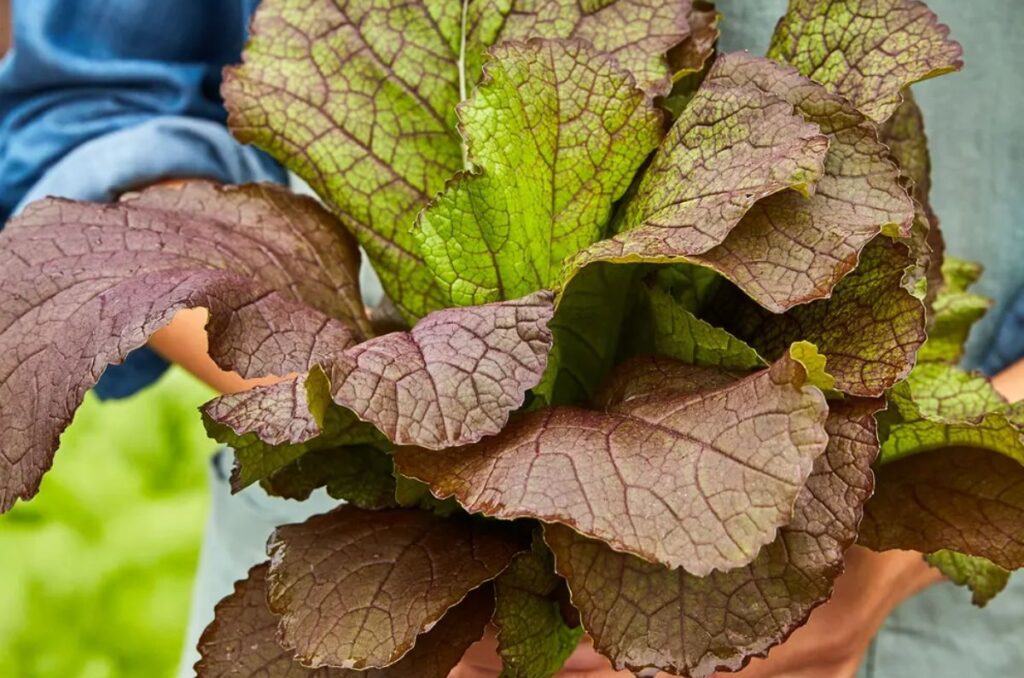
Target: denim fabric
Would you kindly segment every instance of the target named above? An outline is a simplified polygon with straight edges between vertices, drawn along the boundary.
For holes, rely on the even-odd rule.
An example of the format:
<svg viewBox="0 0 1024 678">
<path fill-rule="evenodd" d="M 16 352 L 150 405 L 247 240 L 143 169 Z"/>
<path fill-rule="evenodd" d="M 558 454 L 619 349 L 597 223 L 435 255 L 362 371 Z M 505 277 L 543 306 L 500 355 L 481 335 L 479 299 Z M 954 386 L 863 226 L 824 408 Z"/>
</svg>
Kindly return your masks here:
<svg viewBox="0 0 1024 678">
<path fill-rule="evenodd" d="M 135 0 L 13 0 L 13 48 L 0 65 L 0 222 L 5 221 L 17 203 L 57 160 L 87 141 L 166 115 L 221 122 L 226 118 L 219 94 L 222 67 L 238 60 L 245 37 L 248 17 L 258 0 L 176 0 L 172 3 Z"/>
<path fill-rule="evenodd" d="M 168 3 L 120 0 L 14 0 L 15 47 L 0 65 L 0 223 L 27 203 L 50 195 L 83 200 L 110 201 L 123 192 L 169 177 L 204 177 L 231 183 L 286 180 L 286 174 L 267 155 L 235 143 L 223 125 L 224 111 L 218 92 L 222 66 L 238 60 L 253 0 L 196 0 Z M 131 353 L 123 364 L 109 367 L 93 391 L 101 398 L 124 398 L 156 380 L 167 367 L 166 361 L 146 347 Z"/>
</svg>

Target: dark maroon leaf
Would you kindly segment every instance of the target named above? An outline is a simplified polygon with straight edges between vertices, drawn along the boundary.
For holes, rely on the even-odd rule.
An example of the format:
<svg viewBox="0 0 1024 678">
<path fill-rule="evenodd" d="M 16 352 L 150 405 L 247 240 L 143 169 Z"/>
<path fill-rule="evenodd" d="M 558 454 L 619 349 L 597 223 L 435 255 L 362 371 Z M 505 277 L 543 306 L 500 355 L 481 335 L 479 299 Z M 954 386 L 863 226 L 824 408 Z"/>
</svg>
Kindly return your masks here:
<svg viewBox="0 0 1024 678">
<path fill-rule="evenodd" d="M 701 575 L 747 564 L 791 517 L 793 506 L 827 440 L 824 425 L 827 409 L 821 392 L 805 383 L 806 373 L 800 364 L 786 357 L 769 368 L 727 386 L 688 393 L 657 391 L 612 405 L 604 413 L 562 406 L 532 412 L 513 421 L 502 433 L 470 447 L 432 452 L 407 447 L 394 453 L 398 472 L 428 483 L 438 498 L 454 496 L 468 511 L 507 519 L 528 517 L 566 525 L 627 552 Z"/>
<path fill-rule="evenodd" d="M 502 430 L 510 413 L 523 403 L 526 391 L 536 385 L 544 372 L 553 340 L 547 325 L 553 315 L 552 293 L 543 291 L 517 300 L 437 311 L 424 318 L 410 332 L 396 332 L 359 344 L 334 358 L 329 373 L 334 401 L 376 426 L 395 444 L 420 446 L 432 449 L 468 444 Z"/>
<path fill-rule="evenodd" d="M 876 397 L 907 376 L 913 366 L 917 352 L 926 338 L 923 304 L 903 287 L 903 278 L 910 261 L 906 247 L 881 235 L 863 250 L 858 268 L 837 285 L 831 297 L 798 307 L 780 315 L 774 314 L 745 299 L 734 290 L 725 290 L 712 308 L 717 309 L 713 317 L 764 356 L 772 360 L 785 353 L 794 341 L 805 340 L 812 342 L 827 359 L 827 370 L 835 379 L 835 389 L 854 395 Z"/>
<path fill-rule="evenodd" d="M 390 667 L 410 651 L 418 635 L 432 628 L 446 613 L 474 589 L 498 576 L 528 543 L 507 526 L 464 517 L 441 518 L 425 511 L 400 509 L 369 511 L 343 506 L 328 513 L 312 517 L 303 523 L 279 527 L 270 541 L 269 605 L 272 611 L 281 616 L 280 638 L 302 664 L 314 668 L 326 666 L 360 669 Z"/>
<path fill-rule="evenodd" d="M 201 658 L 195 667 L 197 678 L 415 678 L 445 678 L 471 644 L 480 639 L 494 607 L 494 594 L 490 586 L 484 586 L 472 592 L 458 605 L 450 610 L 434 628 L 418 637 L 414 648 L 401 661 L 387 668 L 362 671 L 327 668 L 313 670 L 302 666 L 277 641 L 278 619 L 267 606 L 267 578 L 269 563 L 264 563 L 251 569 L 247 578 L 236 583 L 234 593 L 222 600 L 215 609 L 215 619 L 204 632 L 199 642 Z"/>
<path fill-rule="evenodd" d="M 568 580 L 572 598 L 599 652 L 611 658 L 616 667 L 637 671 L 655 668 L 698 678 L 719 670 L 738 670 L 750 657 L 762 655 L 805 622 L 812 609 L 830 597 L 834 579 L 843 571 L 843 553 L 854 542 L 863 504 L 873 489 L 870 465 L 879 450 L 873 415 L 880 405 L 878 401 L 853 399 L 833 404 L 826 426 L 830 437 L 827 451 L 815 461 L 814 471 L 799 496 L 792 521 L 747 566 L 701 578 L 613 551 L 607 546 L 560 525 L 547 526 L 544 537 L 554 551 L 558 572 Z"/>
<path fill-rule="evenodd" d="M 866 508 L 865 517 L 858 542 L 875 550 L 896 549 L 916 550 L 929 553 L 949 548 L 965 555 L 985 557 L 1005 569 L 1024 568 L 1024 464 L 1019 460 L 991 449 L 954 446 L 907 456 L 885 464 L 878 469 L 878 489 Z"/>
<path fill-rule="evenodd" d="M 33 497 L 74 411 L 108 364 L 120 362 L 180 310 L 193 307 L 209 308 L 210 355 L 223 367 L 250 377 L 306 371 L 321 355 L 350 346 L 360 338 L 367 321 L 355 311 L 358 300 L 356 277 L 357 254 L 352 239 L 315 202 L 269 186 L 222 188 L 202 182 L 175 188 L 156 188 L 113 205 L 96 205 L 49 199 L 31 206 L 0 234 L 0 333 L 0 415 L 3 452 L 0 459 L 0 509 L 6 510 L 19 498 Z"/>
</svg>

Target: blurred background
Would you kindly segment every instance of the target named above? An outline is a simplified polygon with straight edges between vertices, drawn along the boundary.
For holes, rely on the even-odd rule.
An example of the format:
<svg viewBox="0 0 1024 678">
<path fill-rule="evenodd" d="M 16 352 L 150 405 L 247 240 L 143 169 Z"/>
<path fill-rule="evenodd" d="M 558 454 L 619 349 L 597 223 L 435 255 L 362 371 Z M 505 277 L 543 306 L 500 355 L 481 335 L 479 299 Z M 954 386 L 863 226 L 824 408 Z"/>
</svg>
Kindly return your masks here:
<svg viewBox="0 0 1024 678">
<path fill-rule="evenodd" d="M 168 677 L 175 673 L 181 653 L 197 559 L 208 507 L 207 464 L 216 444 L 206 438 L 197 410 L 214 392 L 175 367 L 153 387 L 126 401 L 100 404 L 91 393 L 64 436 L 53 470 L 44 478 L 40 494 L 29 503 L 20 503 L 0 521 L 0 674 L 3 678 L 111 678 L 127 676 Z M 0 0 L 0 57 L 9 45 L 9 1 Z"/>
<path fill-rule="evenodd" d="M 168 677 L 175 673 L 185 632 L 193 580 L 208 506 L 207 463 L 217 443 L 207 440 L 196 409 L 214 393 L 186 373 L 174 367 L 158 384 L 125 401 L 101 403 L 90 393 L 63 437 L 53 470 L 45 476 L 39 495 L 30 502 L 20 503 L 0 521 L 0 676 L 7 678 L 111 678 L 127 676 Z"/>
</svg>

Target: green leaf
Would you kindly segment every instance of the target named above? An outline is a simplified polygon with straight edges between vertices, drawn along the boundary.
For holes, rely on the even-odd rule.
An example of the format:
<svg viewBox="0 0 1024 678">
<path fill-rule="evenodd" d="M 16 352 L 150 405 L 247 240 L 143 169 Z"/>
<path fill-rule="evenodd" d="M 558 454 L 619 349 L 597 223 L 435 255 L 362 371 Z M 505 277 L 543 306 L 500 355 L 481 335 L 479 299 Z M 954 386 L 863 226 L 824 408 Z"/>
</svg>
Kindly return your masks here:
<svg viewBox="0 0 1024 678">
<path fill-rule="evenodd" d="M 794 308 L 781 315 L 772 314 L 732 290 L 724 290 L 712 308 L 718 309 L 712 319 L 720 323 L 768 359 L 775 359 L 786 352 L 794 342 L 804 340 L 812 343 L 828 362 L 828 371 L 835 379 L 835 388 L 845 393 L 868 397 L 877 396 L 910 373 L 918 349 L 925 340 L 924 308 L 920 301 L 903 288 L 903 279 L 909 260 L 906 247 L 880 235 L 863 250 L 858 267 L 835 287 L 831 297 Z"/>
<path fill-rule="evenodd" d="M 887 119 L 902 101 L 901 90 L 910 84 L 962 68 L 962 49 L 958 43 L 948 38 L 948 30 L 920 0 L 790 0 L 789 9 L 777 26 L 769 52 L 769 57 L 793 64 L 800 72 L 854 103 L 866 115 L 879 123 Z"/>
<path fill-rule="evenodd" d="M 325 486 L 327 495 L 361 508 L 376 509 L 397 506 L 395 481 L 392 462 L 389 454 L 376 447 L 363 445 L 326 449 L 309 452 L 261 481 L 261 485 L 270 495 L 299 500 L 306 500 L 314 490 Z"/>
<path fill-rule="evenodd" d="M 932 323 L 928 333 L 928 338 L 920 350 L 918 358 L 921 362 L 940 361 L 956 364 L 962 358 L 966 341 L 972 327 L 990 308 L 992 302 L 985 297 L 969 292 L 968 288 L 977 280 L 981 273 L 981 268 L 976 264 L 946 256 L 941 268 L 943 283 L 939 288 L 932 306 L 933 312 Z"/>
<path fill-rule="evenodd" d="M 581 625 L 571 629 L 563 619 L 558 600 L 554 597 L 562 580 L 555 574 L 553 556 L 538 535 L 531 550 L 518 555 L 507 569 L 495 582 L 496 605 L 493 622 L 497 629 L 498 652 L 503 662 L 502 678 L 548 678 L 558 673 L 567 658 L 577 647 L 583 634 Z"/>
<path fill-rule="evenodd" d="M 604 412 L 568 407 L 545 408 L 516 418 L 500 433 L 471 446 L 434 452 L 402 447 L 394 453 L 398 472 L 428 483 L 436 497 L 454 496 L 467 511 L 507 519 L 526 517 L 561 523 L 623 551 L 699 575 L 747 564 L 792 516 L 793 505 L 826 444 L 825 423 L 827 408 L 821 392 L 807 384 L 803 367 L 786 356 L 768 368 L 733 382 L 735 377 L 714 368 L 702 368 L 666 360 L 695 391 L 666 388 L 605 404 Z M 619 378 L 631 383 L 635 364 L 627 364 Z"/>
<path fill-rule="evenodd" d="M 440 500 L 432 495 L 428 485 L 419 481 L 395 473 L 395 492 L 394 497 L 397 504 L 402 507 L 409 508 L 417 508 L 432 512 L 442 517 L 446 517 L 462 509 L 454 499 Z"/>
<path fill-rule="evenodd" d="M 547 368 L 540 382 L 532 392 L 547 404 L 577 404 L 589 401 L 613 367 L 620 344 L 622 326 L 633 296 L 633 284 L 638 272 L 636 267 L 598 263 L 587 267 L 571 280 L 559 297 L 553 318 L 549 324 L 553 337 L 553 347 L 549 355 Z"/>
<path fill-rule="evenodd" d="M 654 93 L 661 93 L 669 79 L 663 54 L 691 33 L 687 18 L 689 3 L 613 0 L 582 5 L 572 0 L 538 3 L 526 1 L 462 2 L 419 0 L 399 4 L 360 0 L 342 5 L 326 0 L 265 0 L 256 11 L 242 65 L 227 71 L 224 88 L 231 129 L 241 141 L 258 145 L 308 182 L 352 230 L 376 267 L 386 292 L 410 322 L 445 304 L 445 294 L 426 265 L 411 231 L 416 215 L 457 171 L 467 168 L 454 108 L 477 83 L 485 50 L 502 39 L 579 38 L 612 55 Z"/>
<path fill-rule="evenodd" d="M 942 572 L 948 579 L 961 586 L 967 586 L 972 592 L 972 603 L 979 607 L 983 607 L 1004 589 L 1009 580 L 1010 572 L 984 558 L 968 556 L 954 551 L 944 550 L 924 556 L 927 562 Z"/>
<path fill-rule="evenodd" d="M 966 371 L 954 365 L 923 363 L 916 366 L 906 380 L 889 391 L 888 398 L 891 406 L 887 415 L 892 414 L 893 424 L 906 426 L 925 420 L 935 423 L 976 423 L 987 414 L 1003 408 L 1005 401 L 995 390 L 988 379 L 980 374 Z"/>
<path fill-rule="evenodd" d="M 699 265 L 689 264 L 679 264 L 657 267 L 656 272 L 656 283 L 658 287 L 669 292 L 674 299 L 685 308 L 691 312 L 699 315 L 724 281 L 721 275 L 714 271 Z"/>
<path fill-rule="evenodd" d="M 514 298 L 560 283 L 562 260 L 603 237 L 613 204 L 624 193 L 638 167 L 661 139 L 662 117 L 649 97 L 636 88 L 632 76 L 614 61 L 584 43 L 534 40 L 527 43 L 505 43 L 492 49 L 481 82 L 470 99 L 459 106 L 460 126 L 475 173 L 454 178 L 445 193 L 420 214 L 414 234 L 426 261 L 454 305 L 469 305 Z"/>
<path fill-rule="evenodd" d="M 653 327 L 653 348 L 657 354 L 667 356 L 693 365 L 714 366 L 729 370 L 748 371 L 768 364 L 751 347 L 726 331 L 698 318 L 675 300 L 670 293 L 657 286 L 648 290 Z"/>
<path fill-rule="evenodd" d="M 989 449 L 1024 463 L 1024 442 L 1020 425 L 1006 408 L 1005 402 L 994 390 L 985 378 L 942 363 L 928 363 L 916 367 L 906 382 L 900 384 L 889 393 L 890 409 L 880 418 L 883 423 L 881 461 L 885 463 L 909 456 L 953 446 L 965 446 Z"/>
<path fill-rule="evenodd" d="M 701 577 L 640 560 L 558 525 L 545 526 L 545 539 L 554 552 L 558 572 L 567 579 L 573 600 L 598 651 L 610 658 L 615 666 L 647 675 L 646 670 L 656 668 L 676 674 L 703 678 L 718 669 L 733 671 L 744 665 L 750 656 L 761 656 L 805 622 L 811 610 L 830 597 L 834 579 L 843 571 L 844 553 L 855 538 L 863 504 L 872 490 L 871 462 L 878 450 L 872 415 L 880 402 L 851 399 L 833 405 L 826 426 L 830 437 L 827 449 L 814 463 L 814 471 L 799 495 L 790 524 L 781 528 L 773 542 L 763 547 L 749 565 Z"/>
<path fill-rule="evenodd" d="M 802 364 L 807 374 L 808 382 L 821 390 L 828 395 L 832 393 L 836 380 L 827 370 L 827 358 L 821 354 L 813 343 L 806 341 L 797 341 L 789 347 L 789 356 Z"/>
</svg>

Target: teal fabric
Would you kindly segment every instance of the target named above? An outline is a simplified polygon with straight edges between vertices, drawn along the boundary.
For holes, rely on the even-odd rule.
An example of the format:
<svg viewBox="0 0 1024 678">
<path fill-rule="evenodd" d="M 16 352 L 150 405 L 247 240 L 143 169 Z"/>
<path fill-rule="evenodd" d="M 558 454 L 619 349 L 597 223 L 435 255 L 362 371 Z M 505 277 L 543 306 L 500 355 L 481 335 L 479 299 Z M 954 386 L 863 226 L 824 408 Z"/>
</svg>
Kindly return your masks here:
<svg viewBox="0 0 1024 678">
<path fill-rule="evenodd" d="M 996 306 L 973 331 L 966 363 L 993 371 L 1021 352 L 1003 346 L 1009 343 L 1024 344 L 1013 307 L 1021 302 L 1024 277 L 1024 97 L 1024 3 L 1019 0 L 927 0 L 929 4 L 965 48 L 965 70 L 913 86 L 915 95 L 923 110 L 934 164 L 932 202 L 941 219 L 950 254 L 982 262 L 987 269 L 978 290 L 996 300 Z M 968 592 L 951 584 L 935 585 L 897 609 L 878 635 L 861 670 L 860 678 L 962 678 L 966 676 L 1024 676 L 1024 649 L 1020 629 L 1024 620 L 1024 576 L 1012 578 L 1008 589 L 981 611 L 971 606 Z M 723 15 L 721 48 L 726 51 L 747 49 L 756 54 L 765 53 L 775 23 L 785 10 L 786 0 L 719 0 L 718 6 Z M 993 361 L 993 339 L 1001 327 L 999 361 Z"/>
</svg>

